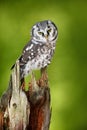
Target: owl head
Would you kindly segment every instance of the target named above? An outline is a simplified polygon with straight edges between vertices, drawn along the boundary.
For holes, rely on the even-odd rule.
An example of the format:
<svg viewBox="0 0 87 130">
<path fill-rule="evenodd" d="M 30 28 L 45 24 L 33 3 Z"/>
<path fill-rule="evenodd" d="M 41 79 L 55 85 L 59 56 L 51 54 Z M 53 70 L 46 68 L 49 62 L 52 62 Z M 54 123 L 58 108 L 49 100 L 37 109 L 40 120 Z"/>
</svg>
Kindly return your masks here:
<svg viewBox="0 0 87 130">
<path fill-rule="evenodd" d="M 51 21 L 49 20 L 44 20 L 46 21 L 41 21 L 37 23 L 32 27 L 31 36 L 34 42 L 35 41 L 37 44 L 38 42 L 42 43 L 46 43 L 50 42 L 55 41 L 57 40 L 58 32 L 56 25 Z"/>
</svg>

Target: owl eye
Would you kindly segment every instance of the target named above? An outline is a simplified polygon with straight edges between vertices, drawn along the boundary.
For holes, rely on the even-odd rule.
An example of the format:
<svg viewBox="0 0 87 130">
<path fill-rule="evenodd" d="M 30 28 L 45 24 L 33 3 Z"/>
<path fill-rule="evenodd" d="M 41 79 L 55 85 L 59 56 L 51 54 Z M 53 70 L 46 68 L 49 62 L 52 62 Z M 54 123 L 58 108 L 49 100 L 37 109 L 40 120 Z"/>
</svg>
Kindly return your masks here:
<svg viewBox="0 0 87 130">
<path fill-rule="evenodd" d="M 50 29 L 48 30 L 47 31 L 48 36 L 51 31 L 51 29 Z"/>
<path fill-rule="evenodd" d="M 44 36 L 44 33 L 42 32 L 38 32 L 38 34 Z"/>
<path fill-rule="evenodd" d="M 46 32 L 51 32 L 51 29 L 50 29 Z"/>
</svg>

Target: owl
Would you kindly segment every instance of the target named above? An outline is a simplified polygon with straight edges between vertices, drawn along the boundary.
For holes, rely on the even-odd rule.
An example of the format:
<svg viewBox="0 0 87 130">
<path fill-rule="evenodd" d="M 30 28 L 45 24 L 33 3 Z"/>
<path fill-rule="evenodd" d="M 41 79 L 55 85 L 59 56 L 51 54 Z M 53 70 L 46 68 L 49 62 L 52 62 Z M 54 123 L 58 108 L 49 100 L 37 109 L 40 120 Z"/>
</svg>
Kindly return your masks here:
<svg viewBox="0 0 87 130">
<path fill-rule="evenodd" d="M 22 54 L 18 60 L 19 60 L 20 70 L 20 79 L 24 78 L 26 76 L 31 72 L 34 70 L 38 70 L 45 67 L 49 65 L 53 56 L 55 49 L 56 42 L 58 35 L 58 31 L 56 26 L 53 22 L 49 20 L 44 20 L 46 21 L 41 21 L 37 23 L 34 25 L 33 26 L 31 32 L 31 38 L 30 40 L 24 48 L 22 52 Z M 14 67 L 13 65 L 12 69 Z"/>
</svg>

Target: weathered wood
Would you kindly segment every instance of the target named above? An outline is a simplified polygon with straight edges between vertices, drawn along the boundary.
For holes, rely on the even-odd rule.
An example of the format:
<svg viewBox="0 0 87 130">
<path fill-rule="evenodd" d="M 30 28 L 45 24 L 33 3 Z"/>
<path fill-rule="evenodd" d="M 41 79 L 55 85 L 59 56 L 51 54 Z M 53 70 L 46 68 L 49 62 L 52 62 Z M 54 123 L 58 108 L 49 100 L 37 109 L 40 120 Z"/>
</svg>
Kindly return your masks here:
<svg viewBox="0 0 87 130">
<path fill-rule="evenodd" d="M 13 87 L 12 96 L 10 102 L 10 104 L 9 104 L 6 112 L 4 113 L 7 113 L 9 118 L 9 129 L 12 130 L 20 130 L 18 129 L 22 130 L 25 130 L 27 128 L 29 121 L 30 105 L 25 94 L 22 90 L 20 86 L 20 79 L 19 75 L 20 77 L 19 71 L 20 73 L 19 68 L 19 62 L 17 61 L 16 65 L 12 73 L 12 89 Z"/>
<path fill-rule="evenodd" d="M 5 95 L 7 95 L 2 97 L 9 97 L 7 98 L 7 102 L 4 106 L 3 104 L 4 102 L 4 98 L 2 99 L 3 103 L 1 101 L 0 106 L 0 108 L 4 108 L 5 109 L 1 109 L 0 114 L 0 130 L 49 130 L 51 116 L 50 103 L 50 90 L 48 82 L 48 78 L 46 68 L 42 69 L 41 70 L 41 77 L 37 82 L 36 80 L 33 73 L 32 76 L 31 81 L 29 85 L 29 90 L 27 91 L 24 90 L 24 83 L 23 81 L 21 86 L 20 81 L 20 73 L 19 63 L 17 60 L 16 65 L 12 72 L 12 76 L 10 84 L 11 86 L 9 90 L 11 91 L 7 91 L 6 90 Z"/>
<path fill-rule="evenodd" d="M 3 120 L 4 114 L 1 110 L 0 112 L 0 130 L 3 130 Z"/>
<path fill-rule="evenodd" d="M 31 105 L 30 109 L 30 113 L 29 126 L 29 130 L 49 130 L 50 121 L 51 117 L 50 102 L 50 89 L 48 85 L 48 78 L 46 70 L 46 68 L 45 68 L 41 70 L 41 77 L 39 81 L 38 82 L 38 86 L 37 84 L 34 76 L 33 75 L 32 79 L 29 92 L 29 97 L 30 107 Z"/>
</svg>

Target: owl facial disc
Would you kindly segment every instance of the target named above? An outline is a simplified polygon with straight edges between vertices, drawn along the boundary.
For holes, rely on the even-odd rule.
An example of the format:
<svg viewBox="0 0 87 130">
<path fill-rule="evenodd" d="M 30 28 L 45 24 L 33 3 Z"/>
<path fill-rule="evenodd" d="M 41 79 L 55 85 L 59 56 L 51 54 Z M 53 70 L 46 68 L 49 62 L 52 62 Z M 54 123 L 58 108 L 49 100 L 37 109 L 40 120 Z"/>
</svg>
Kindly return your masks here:
<svg viewBox="0 0 87 130">
<path fill-rule="evenodd" d="M 43 43 L 50 42 L 57 40 L 58 32 L 56 25 L 51 21 L 49 20 L 44 20 L 46 21 L 42 21 L 35 24 L 32 28 L 32 38 L 35 42 L 39 42 Z"/>
</svg>

